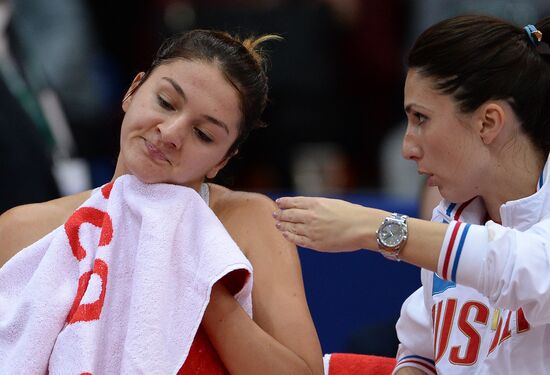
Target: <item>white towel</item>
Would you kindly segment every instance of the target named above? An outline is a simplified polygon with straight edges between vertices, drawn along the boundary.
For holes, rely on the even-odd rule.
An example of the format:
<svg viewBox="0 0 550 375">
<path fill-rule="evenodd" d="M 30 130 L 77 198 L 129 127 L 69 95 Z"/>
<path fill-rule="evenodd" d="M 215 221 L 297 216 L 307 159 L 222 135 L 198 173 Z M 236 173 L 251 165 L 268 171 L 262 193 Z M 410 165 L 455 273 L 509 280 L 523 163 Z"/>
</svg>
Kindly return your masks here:
<svg viewBox="0 0 550 375">
<path fill-rule="evenodd" d="M 120 374 L 176 374 L 185 360 L 209 300 L 212 285 L 226 274 L 241 269 L 250 276 L 235 298 L 251 316 L 252 267 L 211 210 L 193 189 L 165 184 L 143 184 L 136 177 L 126 175 L 99 190 L 79 208 L 65 224 L 20 252 L 0 269 L 0 374 Z"/>
</svg>

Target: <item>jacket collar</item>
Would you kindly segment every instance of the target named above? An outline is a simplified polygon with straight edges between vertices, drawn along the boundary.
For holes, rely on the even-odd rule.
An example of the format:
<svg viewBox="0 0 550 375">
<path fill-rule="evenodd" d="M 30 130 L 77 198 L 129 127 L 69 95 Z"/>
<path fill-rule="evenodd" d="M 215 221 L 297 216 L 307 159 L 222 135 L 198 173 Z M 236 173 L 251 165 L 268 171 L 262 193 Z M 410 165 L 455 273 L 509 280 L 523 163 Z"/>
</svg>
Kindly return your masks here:
<svg viewBox="0 0 550 375">
<path fill-rule="evenodd" d="M 503 226 L 516 228 L 520 230 L 524 230 L 545 218 L 550 217 L 550 183 L 548 183 L 550 172 L 550 154 L 541 174 L 537 186 L 537 191 L 532 195 L 504 203 L 500 208 L 501 217 Z M 456 220 L 474 224 L 484 224 L 487 220 L 487 212 L 483 201 L 480 197 L 476 197 L 468 202 L 454 203 L 443 199 L 436 209 L 439 216 L 448 222 Z"/>
</svg>

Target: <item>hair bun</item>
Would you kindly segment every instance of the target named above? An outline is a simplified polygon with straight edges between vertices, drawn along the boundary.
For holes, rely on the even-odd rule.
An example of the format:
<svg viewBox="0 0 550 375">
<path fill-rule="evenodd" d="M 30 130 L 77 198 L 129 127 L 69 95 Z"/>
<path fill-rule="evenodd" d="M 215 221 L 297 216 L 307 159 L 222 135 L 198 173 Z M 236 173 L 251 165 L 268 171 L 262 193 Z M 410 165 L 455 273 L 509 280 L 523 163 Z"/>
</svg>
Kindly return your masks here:
<svg viewBox="0 0 550 375">
<path fill-rule="evenodd" d="M 246 48 L 257 63 L 262 66 L 264 62 L 264 57 L 262 53 L 260 48 L 258 48 L 259 45 L 267 41 L 274 40 L 280 40 L 284 39 L 280 36 L 275 34 L 267 34 L 259 37 L 252 37 L 246 38 L 243 42 L 242 40 L 242 45 Z"/>
</svg>

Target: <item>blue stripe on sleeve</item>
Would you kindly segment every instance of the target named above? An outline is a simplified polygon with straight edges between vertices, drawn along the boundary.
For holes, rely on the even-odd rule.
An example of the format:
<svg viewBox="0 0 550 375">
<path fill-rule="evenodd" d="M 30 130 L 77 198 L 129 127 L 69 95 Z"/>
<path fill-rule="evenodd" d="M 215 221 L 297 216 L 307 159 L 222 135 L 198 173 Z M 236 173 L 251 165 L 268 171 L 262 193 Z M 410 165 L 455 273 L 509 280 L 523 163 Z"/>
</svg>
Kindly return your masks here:
<svg viewBox="0 0 550 375">
<path fill-rule="evenodd" d="M 435 361 L 428 358 L 417 355 L 409 355 L 399 359 L 399 363 L 400 362 L 406 359 L 419 359 L 429 363 L 433 365 L 435 365 Z"/>
<path fill-rule="evenodd" d="M 457 250 L 455 256 L 452 268 L 451 280 L 456 283 L 456 275 L 458 267 L 458 265 L 461 253 L 465 240 L 468 231 L 471 225 L 472 224 L 466 224 L 463 230 Z"/>
</svg>

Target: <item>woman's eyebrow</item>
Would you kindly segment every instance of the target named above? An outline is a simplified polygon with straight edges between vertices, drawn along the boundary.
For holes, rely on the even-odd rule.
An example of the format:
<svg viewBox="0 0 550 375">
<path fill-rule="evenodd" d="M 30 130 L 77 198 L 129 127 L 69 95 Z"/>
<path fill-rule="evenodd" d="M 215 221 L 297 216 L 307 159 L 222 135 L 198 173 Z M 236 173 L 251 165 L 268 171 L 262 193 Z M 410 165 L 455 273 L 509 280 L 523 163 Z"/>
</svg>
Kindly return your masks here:
<svg viewBox="0 0 550 375">
<path fill-rule="evenodd" d="M 204 118 L 213 124 L 220 127 L 221 128 L 228 134 L 229 134 L 229 129 L 227 125 L 223 122 L 211 116 L 207 115 L 202 115 L 203 119 Z M 171 84 L 176 92 L 185 100 L 187 100 L 186 96 L 183 89 L 182 88 L 179 84 L 172 79 L 168 77 L 163 77 L 161 78 L 165 80 Z"/>
<path fill-rule="evenodd" d="M 187 100 L 187 99 L 183 90 L 181 86 L 176 82 L 172 79 L 168 77 L 162 77 L 162 78 L 170 83 L 178 94 L 185 100 Z"/>
</svg>

